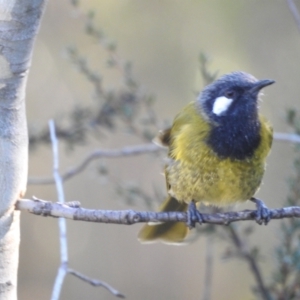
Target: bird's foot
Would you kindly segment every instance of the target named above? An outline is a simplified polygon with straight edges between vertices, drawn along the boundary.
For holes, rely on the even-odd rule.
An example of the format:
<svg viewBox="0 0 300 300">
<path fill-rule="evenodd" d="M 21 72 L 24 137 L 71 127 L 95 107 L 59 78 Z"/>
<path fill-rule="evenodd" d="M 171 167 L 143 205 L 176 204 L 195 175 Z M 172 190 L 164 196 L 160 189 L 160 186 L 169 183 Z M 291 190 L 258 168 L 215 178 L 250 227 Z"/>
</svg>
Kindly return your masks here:
<svg viewBox="0 0 300 300">
<path fill-rule="evenodd" d="M 253 197 L 250 200 L 256 204 L 256 208 L 257 208 L 255 220 L 260 225 L 264 224 L 267 225 L 271 218 L 271 213 L 270 211 L 264 203 L 263 201 Z"/>
<path fill-rule="evenodd" d="M 203 223 L 203 219 L 202 215 L 197 209 L 194 201 L 193 200 L 189 203 L 187 213 L 187 226 L 191 229 L 195 227 L 196 222 L 200 223 L 201 224 Z"/>
</svg>

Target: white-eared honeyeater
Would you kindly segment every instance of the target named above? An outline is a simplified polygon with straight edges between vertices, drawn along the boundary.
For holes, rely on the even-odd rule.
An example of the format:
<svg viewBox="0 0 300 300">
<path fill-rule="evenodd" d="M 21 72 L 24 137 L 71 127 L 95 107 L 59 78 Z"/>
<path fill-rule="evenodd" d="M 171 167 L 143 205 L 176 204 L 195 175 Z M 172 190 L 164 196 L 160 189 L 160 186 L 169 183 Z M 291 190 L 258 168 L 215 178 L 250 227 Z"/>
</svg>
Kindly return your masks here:
<svg viewBox="0 0 300 300">
<path fill-rule="evenodd" d="M 275 82 L 271 80 L 258 80 L 251 75 L 243 72 L 234 72 L 223 76 L 206 87 L 200 94 L 196 101 L 190 103 L 180 111 L 174 120 L 172 127 L 161 132 L 158 139 L 161 143 L 169 148 L 168 159 L 165 168 L 165 173 L 167 189 L 169 195 L 161 205 L 160 211 L 188 211 L 188 226 L 193 228 L 195 220 L 202 222 L 202 215 L 195 207 L 196 202 L 217 206 L 224 206 L 248 200 L 255 202 L 257 207 L 256 218 L 258 223 L 267 223 L 271 217 L 269 211 L 262 201 L 253 197 L 260 186 L 265 169 L 265 161 L 272 145 L 272 128 L 265 118 L 258 113 L 258 102 L 261 89 Z M 167 222 L 158 224 L 146 224 L 139 233 L 139 240 L 145 242 L 159 240 L 169 243 L 181 243 L 188 233 L 188 227 L 183 222 Z"/>
</svg>

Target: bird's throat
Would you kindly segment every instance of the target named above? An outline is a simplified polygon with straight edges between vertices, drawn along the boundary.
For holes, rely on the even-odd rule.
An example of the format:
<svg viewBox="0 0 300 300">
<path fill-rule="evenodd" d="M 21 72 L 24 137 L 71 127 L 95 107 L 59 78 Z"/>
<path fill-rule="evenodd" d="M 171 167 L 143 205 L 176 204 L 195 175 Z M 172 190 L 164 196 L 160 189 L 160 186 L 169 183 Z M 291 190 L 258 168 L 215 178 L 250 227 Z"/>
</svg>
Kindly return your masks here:
<svg viewBox="0 0 300 300">
<path fill-rule="evenodd" d="M 240 160 L 251 158 L 258 147 L 260 143 L 260 123 L 258 118 L 250 119 L 246 119 L 230 120 L 224 121 L 222 124 L 214 126 L 211 130 L 207 140 L 208 145 L 210 146 L 217 155 L 223 158 L 228 158 Z"/>
</svg>

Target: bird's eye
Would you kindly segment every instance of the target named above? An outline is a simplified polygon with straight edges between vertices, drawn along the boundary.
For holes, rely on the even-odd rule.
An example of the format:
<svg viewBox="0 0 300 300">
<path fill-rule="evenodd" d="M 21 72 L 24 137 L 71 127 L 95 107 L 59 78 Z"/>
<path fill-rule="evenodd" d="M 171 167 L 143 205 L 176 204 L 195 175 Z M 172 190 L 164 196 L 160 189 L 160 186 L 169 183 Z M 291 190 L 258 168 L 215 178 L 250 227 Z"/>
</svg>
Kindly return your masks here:
<svg viewBox="0 0 300 300">
<path fill-rule="evenodd" d="M 236 93 L 232 90 L 227 90 L 229 91 L 226 91 L 224 95 L 225 95 L 225 97 L 230 99 L 234 98 L 235 94 Z"/>
</svg>

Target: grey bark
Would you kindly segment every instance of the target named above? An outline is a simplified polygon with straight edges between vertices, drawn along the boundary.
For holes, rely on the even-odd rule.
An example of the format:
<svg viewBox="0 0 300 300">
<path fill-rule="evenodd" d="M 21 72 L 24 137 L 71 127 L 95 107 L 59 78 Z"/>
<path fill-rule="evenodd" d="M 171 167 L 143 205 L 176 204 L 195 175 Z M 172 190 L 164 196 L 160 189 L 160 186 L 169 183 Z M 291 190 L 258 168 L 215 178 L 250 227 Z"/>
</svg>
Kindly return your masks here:
<svg viewBox="0 0 300 300">
<path fill-rule="evenodd" d="M 17 275 L 19 250 L 19 235 L 20 229 L 19 219 L 20 213 L 14 210 L 16 200 L 23 196 L 26 190 L 28 157 L 28 144 L 27 129 L 25 109 L 25 90 L 31 59 L 34 39 L 37 33 L 44 5 L 45 0 L 0 0 L 0 299 L 17 299 Z"/>
</svg>

